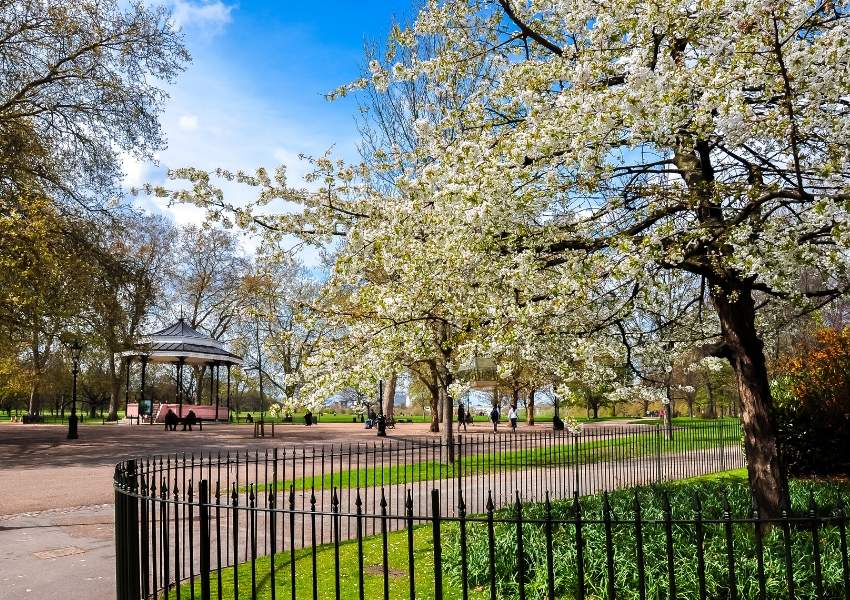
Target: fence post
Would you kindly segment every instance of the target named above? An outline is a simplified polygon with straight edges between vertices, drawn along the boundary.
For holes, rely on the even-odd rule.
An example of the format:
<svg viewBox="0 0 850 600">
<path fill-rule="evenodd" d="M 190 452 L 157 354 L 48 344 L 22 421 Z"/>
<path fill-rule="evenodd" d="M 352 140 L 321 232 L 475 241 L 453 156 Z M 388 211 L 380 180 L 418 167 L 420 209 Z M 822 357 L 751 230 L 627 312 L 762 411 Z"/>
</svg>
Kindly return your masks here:
<svg viewBox="0 0 850 600">
<path fill-rule="evenodd" d="M 115 533 L 116 568 L 116 596 L 118 600 L 124 600 L 128 597 L 125 565 L 126 559 L 126 549 L 128 545 L 126 537 L 125 508 L 124 500 L 125 496 L 123 491 L 124 479 L 123 464 L 116 465 L 114 477 L 114 490 L 115 502 L 114 507 L 115 525 L 114 529 Z"/>
<path fill-rule="evenodd" d="M 636 488 L 634 496 L 635 534 L 636 550 L 636 558 L 638 573 L 638 591 L 640 600 L 645 600 L 646 596 L 645 575 L 645 561 L 643 541 L 643 526 L 641 504 L 638 490 Z"/>
<path fill-rule="evenodd" d="M 550 496 L 547 490 L 545 500 L 545 524 L 546 546 L 547 580 L 547 596 L 551 599 L 555 599 L 554 574 L 553 545 L 552 514 Z"/>
<path fill-rule="evenodd" d="M 582 517 L 581 508 L 578 491 L 575 491 L 573 497 L 575 520 L 576 536 L 575 541 L 576 547 L 577 581 L 576 599 L 580 600 L 584 600 L 585 596 L 585 590 L 584 553 L 584 545 L 582 529 Z"/>
<path fill-rule="evenodd" d="M 413 505 L 412 492 L 408 488 L 406 497 L 405 506 L 407 537 L 408 561 L 409 600 L 415 600 L 414 558 L 414 532 Z"/>
<path fill-rule="evenodd" d="M 492 496 L 492 492 L 488 492 L 488 497 L 486 505 L 487 515 L 488 543 L 489 562 L 490 568 L 489 567 L 490 600 L 496 600 L 496 575 L 495 546 L 494 519 L 494 504 Z"/>
<path fill-rule="evenodd" d="M 662 479 L 661 470 L 661 428 L 658 423 L 656 426 L 656 457 L 657 473 L 656 482 L 660 483 Z"/>
<path fill-rule="evenodd" d="M 442 571 L 441 525 L 440 494 L 439 489 L 432 489 L 431 496 L 432 501 L 433 535 L 434 573 L 435 596 L 436 600 L 442 600 L 443 596 Z"/>
<path fill-rule="evenodd" d="M 522 507 L 519 491 L 517 491 L 515 503 L 516 523 L 516 532 L 517 540 L 516 544 L 517 562 L 518 570 L 517 575 L 519 590 L 519 600 L 526 600 L 525 580 L 526 576 L 526 570 L 524 546 L 522 524 L 523 526 Z"/>
<path fill-rule="evenodd" d="M 118 600 L 140 600 L 140 590 L 139 531 L 137 485 L 137 468 L 135 460 L 128 460 L 120 467 L 116 467 L 115 509 L 116 571 L 116 590 Z"/>
<path fill-rule="evenodd" d="M 199 551 L 201 587 L 201 600 L 210 600 L 210 532 L 209 509 L 209 485 L 208 480 L 204 479 L 199 482 L 198 494 L 200 529 L 200 546 Z"/>
<path fill-rule="evenodd" d="M 611 509 L 608 493 L 606 490 L 603 494 L 603 522 L 605 533 L 606 563 L 607 588 L 607 596 L 609 600 L 615 600 L 615 582 L 614 559 L 613 537 Z"/>
</svg>

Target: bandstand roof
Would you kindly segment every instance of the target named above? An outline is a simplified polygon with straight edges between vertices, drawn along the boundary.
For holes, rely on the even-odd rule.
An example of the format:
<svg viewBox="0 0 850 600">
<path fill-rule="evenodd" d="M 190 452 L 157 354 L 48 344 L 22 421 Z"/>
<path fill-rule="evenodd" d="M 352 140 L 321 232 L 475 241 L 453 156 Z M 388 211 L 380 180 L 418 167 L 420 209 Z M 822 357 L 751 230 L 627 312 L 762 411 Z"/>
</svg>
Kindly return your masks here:
<svg viewBox="0 0 850 600">
<path fill-rule="evenodd" d="M 498 381 L 497 365 L 494 360 L 488 357 L 482 357 L 476 356 L 460 371 L 459 375 L 469 380 L 469 384 L 472 389 L 483 390 L 492 388 L 497 385 Z"/>
<path fill-rule="evenodd" d="M 181 317 L 178 321 L 156 332 L 142 336 L 140 342 L 137 347 L 120 353 L 121 357 L 147 357 L 148 362 L 159 363 L 175 363 L 181 360 L 188 364 L 206 364 L 213 363 L 242 365 L 242 358 L 226 350 L 223 343 L 189 326 Z"/>
</svg>

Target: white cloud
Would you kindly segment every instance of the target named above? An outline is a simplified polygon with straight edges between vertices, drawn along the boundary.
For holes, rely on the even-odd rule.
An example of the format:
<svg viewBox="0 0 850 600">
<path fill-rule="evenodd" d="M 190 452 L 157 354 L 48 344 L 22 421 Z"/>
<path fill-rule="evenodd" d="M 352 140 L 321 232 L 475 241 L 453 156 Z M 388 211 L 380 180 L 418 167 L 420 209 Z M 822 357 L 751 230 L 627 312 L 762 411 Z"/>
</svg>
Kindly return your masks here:
<svg viewBox="0 0 850 600">
<path fill-rule="evenodd" d="M 198 126 L 198 119 L 197 115 L 191 114 L 185 114 L 181 116 L 180 115 L 178 123 L 180 128 L 186 131 L 194 131 Z"/>
<path fill-rule="evenodd" d="M 231 20 L 231 13 L 236 6 L 226 4 L 220 0 L 195 2 L 188 0 L 174 0 L 171 4 L 172 10 L 172 21 L 176 27 L 184 30 L 188 29 L 199 30 L 207 34 L 214 34 L 220 32 Z"/>
</svg>

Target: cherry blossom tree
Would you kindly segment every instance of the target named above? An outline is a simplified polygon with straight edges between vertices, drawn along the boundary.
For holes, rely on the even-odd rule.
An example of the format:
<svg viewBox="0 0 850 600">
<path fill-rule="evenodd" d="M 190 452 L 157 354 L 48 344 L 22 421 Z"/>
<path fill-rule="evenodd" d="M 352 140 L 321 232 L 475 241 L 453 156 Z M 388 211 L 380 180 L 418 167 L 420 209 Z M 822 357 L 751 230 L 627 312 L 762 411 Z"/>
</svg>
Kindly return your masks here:
<svg viewBox="0 0 850 600">
<path fill-rule="evenodd" d="M 569 374 L 577 363 L 599 375 L 624 362 L 639 380 L 691 352 L 728 359 L 737 377 L 751 487 L 765 515 L 779 514 L 784 480 L 763 347 L 773 314 L 810 312 L 847 292 L 850 188 L 850 43 L 847 2 L 709 0 L 705 2 L 585 1 L 429 0 L 410 27 L 393 29 L 386 60 L 372 60 L 369 75 L 336 91 L 339 96 L 364 88 L 382 91 L 416 82 L 430 99 L 466 85 L 463 101 L 445 110 L 426 110 L 413 121 L 414 143 L 379 152 L 359 166 L 346 165 L 325 156 L 313 161 L 317 193 L 291 189 L 281 168 L 275 175 L 181 170 L 172 175 L 191 184 L 187 189 L 156 192 L 207 207 L 212 219 L 231 222 L 272 235 L 294 235 L 317 245 L 345 239 L 327 288 L 345 291 L 348 304 L 345 333 L 370 349 L 345 376 L 364 378 L 395 371 L 400 361 L 440 356 L 448 390 L 459 365 L 481 355 L 531 357 L 551 339 L 559 340 L 551 371 Z M 228 203 L 215 179 L 235 180 L 259 188 L 258 202 L 249 206 Z M 276 199 L 301 206 L 299 210 L 271 211 L 263 207 Z M 802 271 L 824 274 L 813 286 L 799 286 Z M 418 52 L 423 39 L 433 51 Z M 353 367 L 337 359 L 336 370 Z"/>
</svg>

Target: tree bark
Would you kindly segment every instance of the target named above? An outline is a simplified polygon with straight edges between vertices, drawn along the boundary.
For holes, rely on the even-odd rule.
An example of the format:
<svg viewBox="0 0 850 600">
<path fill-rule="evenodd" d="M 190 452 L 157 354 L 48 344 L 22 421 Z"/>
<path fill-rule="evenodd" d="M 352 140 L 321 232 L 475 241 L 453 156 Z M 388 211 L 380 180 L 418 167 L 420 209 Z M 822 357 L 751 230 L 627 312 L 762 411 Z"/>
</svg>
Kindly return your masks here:
<svg viewBox="0 0 850 600">
<path fill-rule="evenodd" d="M 715 419 L 717 416 L 716 405 L 713 389 L 710 378 L 710 373 L 706 379 L 706 388 L 708 403 L 706 414 L 706 417 L 710 419 Z"/>
<path fill-rule="evenodd" d="M 384 400 L 383 413 L 388 420 L 392 419 L 394 416 L 394 402 L 397 384 L 397 374 L 394 373 L 387 382 L 384 391 L 385 396 Z"/>
<path fill-rule="evenodd" d="M 780 517 L 786 488 L 786 478 L 777 437 L 777 430 L 765 360 L 763 343 L 757 333 L 755 325 L 755 307 L 751 288 L 744 285 L 734 287 L 727 285 L 711 295 L 720 321 L 722 335 L 726 345 L 726 355 L 736 374 L 741 403 L 741 415 L 750 486 L 754 497 L 763 516 L 774 518 Z"/>
<path fill-rule="evenodd" d="M 535 390 L 531 389 L 528 396 L 526 411 L 527 413 L 527 424 L 531 426 L 535 425 Z"/>
<path fill-rule="evenodd" d="M 429 389 L 431 396 L 430 400 L 431 420 L 429 431 L 435 433 L 440 431 L 440 423 L 439 408 L 440 404 L 439 383 L 439 378 L 437 370 L 436 361 L 429 359 L 428 364 L 431 377 L 431 382 L 423 381 Z"/>
<path fill-rule="evenodd" d="M 39 337 L 38 332 L 34 331 L 32 337 L 32 374 L 33 378 L 30 390 L 30 395 L 28 411 L 30 415 L 35 415 L 40 413 L 41 406 L 40 387 L 41 367 Z"/>
</svg>

